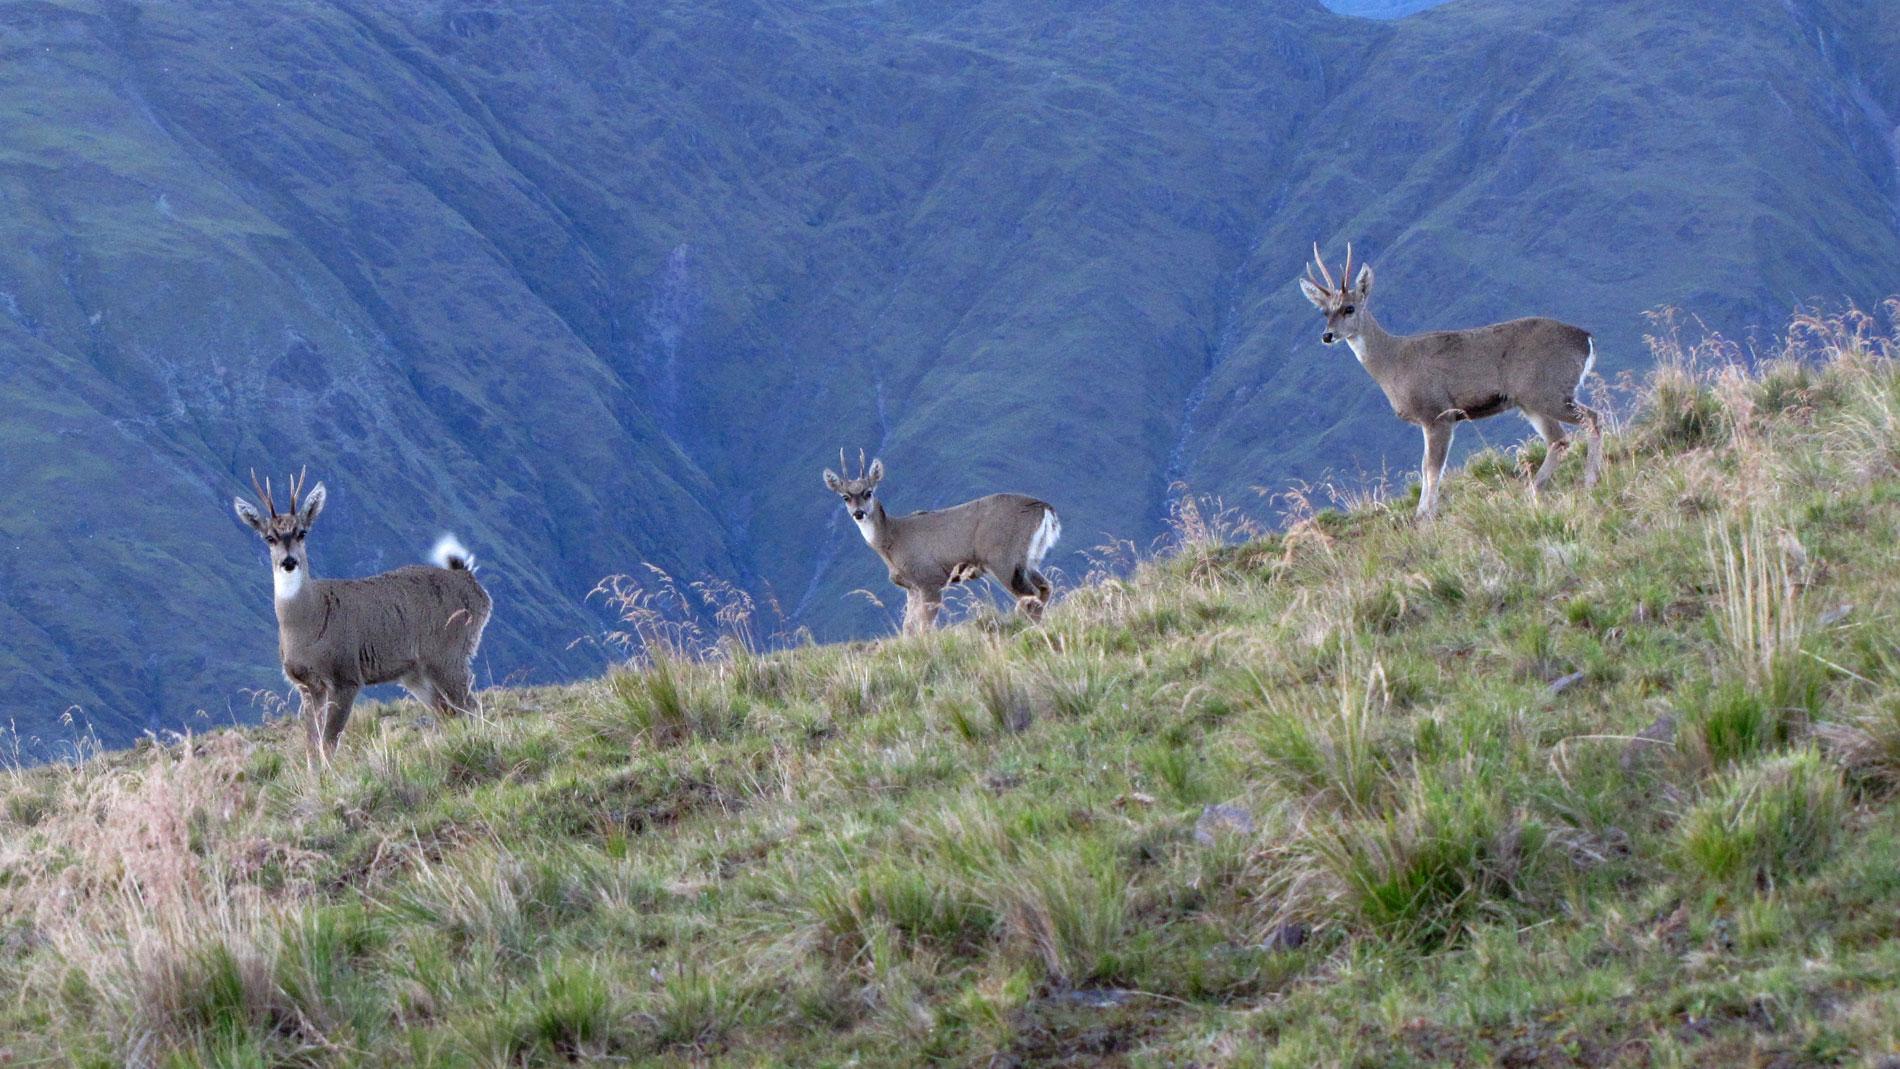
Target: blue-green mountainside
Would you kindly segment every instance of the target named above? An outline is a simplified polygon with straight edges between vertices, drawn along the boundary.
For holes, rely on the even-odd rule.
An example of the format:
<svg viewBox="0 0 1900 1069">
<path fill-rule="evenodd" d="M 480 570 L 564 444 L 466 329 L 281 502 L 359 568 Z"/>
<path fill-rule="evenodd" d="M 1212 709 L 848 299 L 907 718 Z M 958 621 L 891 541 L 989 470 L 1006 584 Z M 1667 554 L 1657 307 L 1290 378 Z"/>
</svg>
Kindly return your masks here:
<svg viewBox="0 0 1900 1069">
<path fill-rule="evenodd" d="M 484 683 L 569 677 L 598 667 L 596 580 L 650 561 L 678 577 L 730 579 L 822 640 L 882 631 L 891 615 L 850 591 L 888 592 L 882 570 L 818 479 L 841 445 L 883 456 L 891 508 L 928 507 L 1008 488 L 1057 503 L 1071 575 L 1090 545 L 1157 535 L 1175 482 L 1270 512 L 1250 488 L 1412 466 L 1418 445 L 1344 349 L 1325 349 L 1293 283 L 1315 238 L 1338 260 L 1347 239 L 1379 268 L 1378 308 L 1387 326 L 1406 331 L 1542 312 L 1590 327 L 1609 375 L 1643 363 L 1644 310 L 1677 304 L 1737 336 L 1813 295 L 1873 301 L 1900 275 L 1900 9 L 1879 0 L 1678 5 L 1460 0 L 1393 22 L 1343 16 L 1308 0 L 1188 4 L 975 3 L 143 4 L 75 1 L 0 4 L 0 715 L 21 737 L 53 737 L 63 710 L 113 744 L 153 730 L 256 716 L 242 688 L 281 686 L 262 547 L 229 513 L 252 465 L 277 476 L 306 463 L 331 493 L 312 545 L 318 575 L 361 575 L 416 560 L 442 530 L 475 550 L 497 606 L 477 668 Z M 1496 420 L 1462 443 L 1514 441 L 1523 424 Z"/>
</svg>

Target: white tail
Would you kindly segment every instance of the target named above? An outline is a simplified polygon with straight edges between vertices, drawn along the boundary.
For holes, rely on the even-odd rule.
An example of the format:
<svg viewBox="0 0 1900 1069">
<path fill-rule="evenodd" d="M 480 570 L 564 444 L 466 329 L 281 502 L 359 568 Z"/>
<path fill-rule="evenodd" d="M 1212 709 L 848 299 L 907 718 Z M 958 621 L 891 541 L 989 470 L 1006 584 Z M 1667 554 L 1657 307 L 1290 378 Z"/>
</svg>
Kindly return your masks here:
<svg viewBox="0 0 1900 1069">
<path fill-rule="evenodd" d="M 1602 458 L 1600 416 L 1578 400 L 1579 388 L 1595 364 L 1594 338 L 1582 329 L 1547 318 L 1524 318 L 1472 329 L 1395 335 L 1382 329 L 1368 306 L 1374 272 L 1365 264 L 1354 278 L 1350 244 L 1344 269 L 1336 282 L 1314 245 L 1319 278 L 1309 269 L 1299 285 L 1307 298 L 1327 316 L 1322 343 L 1345 342 L 1382 389 L 1399 418 L 1421 427 L 1426 441 L 1418 515 L 1429 518 L 1436 509 L 1439 488 L 1456 424 L 1515 409 L 1521 412 L 1547 444 L 1546 456 L 1530 483 L 1533 496 L 1541 489 L 1570 445 L 1564 424 L 1584 424 L 1591 446 L 1584 476 L 1586 488 L 1597 482 Z"/>
<path fill-rule="evenodd" d="M 1060 538 L 1061 526 L 1057 514 L 1052 507 L 1045 512 L 1041 522 L 1032 536 L 1026 556 L 1026 563 L 1030 569 L 1039 569 L 1042 562 L 1050 550 Z"/>
<path fill-rule="evenodd" d="M 875 491 L 884 473 L 881 461 L 872 461 L 867 470 L 861 455 L 858 475 L 852 479 L 828 470 L 824 474 L 825 485 L 839 496 L 866 540 L 887 565 L 891 581 L 906 591 L 905 631 L 928 630 L 942 605 L 942 591 L 947 585 L 973 580 L 986 572 L 1015 597 L 1019 611 L 1036 621 L 1052 596 L 1053 587 L 1038 567 L 1060 535 L 1060 524 L 1052 505 L 1020 494 L 995 494 L 947 508 L 896 516 L 888 515 Z"/>
<path fill-rule="evenodd" d="M 444 534 L 438 540 L 430 552 L 429 559 L 436 567 L 455 570 L 475 571 L 475 556 L 452 534 Z"/>
</svg>

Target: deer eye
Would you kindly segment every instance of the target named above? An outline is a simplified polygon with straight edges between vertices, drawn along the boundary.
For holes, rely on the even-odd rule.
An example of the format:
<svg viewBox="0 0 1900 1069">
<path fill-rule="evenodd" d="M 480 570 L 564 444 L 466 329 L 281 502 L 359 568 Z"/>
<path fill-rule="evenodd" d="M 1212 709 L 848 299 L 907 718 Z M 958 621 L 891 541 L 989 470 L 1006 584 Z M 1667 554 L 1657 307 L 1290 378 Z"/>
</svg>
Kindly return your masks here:
<svg viewBox="0 0 1900 1069">
<path fill-rule="evenodd" d="M 1347 305 L 1341 308 L 1340 313 L 1343 315 L 1349 315 L 1354 314 L 1355 309 L 1353 305 Z"/>
<path fill-rule="evenodd" d="M 871 498 L 874 494 L 874 490 L 866 490 L 864 495 L 867 499 Z"/>
</svg>

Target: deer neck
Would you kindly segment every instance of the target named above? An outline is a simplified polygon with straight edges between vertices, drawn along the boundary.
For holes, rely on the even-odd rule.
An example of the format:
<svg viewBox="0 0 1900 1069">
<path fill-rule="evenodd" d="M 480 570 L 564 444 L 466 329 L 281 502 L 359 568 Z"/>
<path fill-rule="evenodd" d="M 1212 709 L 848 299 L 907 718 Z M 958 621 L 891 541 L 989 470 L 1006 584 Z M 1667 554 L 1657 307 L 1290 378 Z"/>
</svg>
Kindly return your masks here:
<svg viewBox="0 0 1900 1069">
<path fill-rule="evenodd" d="M 1347 343 L 1360 363 L 1376 377 L 1393 365 L 1396 353 L 1398 338 L 1385 330 L 1377 321 L 1370 309 L 1365 309 L 1360 318 L 1361 324 L 1359 333 L 1348 339 Z"/>
<path fill-rule="evenodd" d="M 867 544 L 881 555 L 887 555 L 891 545 L 891 524 L 881 501 L 874 498 L 865 518 L 861 520 L 854 520 Z"/>
<path fill-rule="evenodd" d="M 296 570 L 289 572 L 273 566 L 274 601 L 280 620 L 293 613 L 310 598 L 315 578 L 309 574 L 308 560 L 304 559 Z"/>
</svg>

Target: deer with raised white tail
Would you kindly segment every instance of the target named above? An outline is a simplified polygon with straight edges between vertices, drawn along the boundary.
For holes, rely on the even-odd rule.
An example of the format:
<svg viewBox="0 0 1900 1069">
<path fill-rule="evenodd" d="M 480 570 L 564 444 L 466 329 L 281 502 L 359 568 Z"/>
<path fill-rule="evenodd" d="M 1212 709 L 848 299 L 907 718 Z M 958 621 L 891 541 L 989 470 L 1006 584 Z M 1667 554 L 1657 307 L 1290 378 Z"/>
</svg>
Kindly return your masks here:
<svg viewBox="0 0 1900 1069">
<path fill-rule="evenodd" d="M 1351 245 L 1339 281 L 1335 283 L 1316 244 L 1313 253 L 1321 278 L 1309 268 L 1299 283 L 1304 295 L 1327 316 L 1322 343 L 1345 342 L 1382 389 L 1399 418 L 1422 428 L 1425 442 L 1418 516 L 1429 519 L 1435 512 L 1448 453 L 1457 423 L 1517 409 L 1546 443 L 1546 453 L 1530 484 L 1533 498 L 1541 490 L 1570 445 L 1564 424 L 1583 424 L 1590 440 L 1584 479 L 1586 488 L 1597 483 L 1603 457 L 1600 414 L 1580 403 L 1576 395 L 1595 362 L 1594 338 L 1585 330 L 1548 318 L 1523 318 L 1476 328 L 1405 335 L 1388 334 L 1375 320 L 1368 302 L 1374 274 L 1366 264 L 1353 279 Z"/>
<path fill-rule="evenodd" d="M 477 711 L 471 663 L 491 611 L 491 600 L 473 574 L 473 557 L 450 535 L 439 540 L 433 554 L 434 566 L 411 565 L 365 579 L 329 580 L 312 577 L 305 539 L 328 498 L 321 481 L 302 499 L 303 474 L 291 478 L 289 511 L 279 514 L 267 480 L 260 486 L 253 472 L 252 483 L 264 512 L 239 496 L 233 503 L 238 516 L 264 539 L 270 551 L 283 672 L 298 691 L 313 756 L 328 761 L 361 687 L 396 682 L 440 716 Z"/>
<path fill-rule="evenodd" d="M 907 597 L 902 630 L 914 634 L 931 629 L 941 609 L 944 587 L 989 574 L 1015 598 L 1018 611 L 1036 622 L 1053 594 L 1053 586 L 1037 569 L 1060 535 L 1060 522 L 1051 504 L 1021 494 L 994 494 L 947 508 L 892 517 L 874 493 L 884 474 L 881 460 L 874 459 L 866 469 L 861 452 L 858 475 L 853 479 L 827 469 L 824 473 L 825 486 L 838 495 L 866 542 L 886 562 L 891 582 L 905 590 Z M 841 450 L 840 469 L 845 467 Z"/>
</svg>

